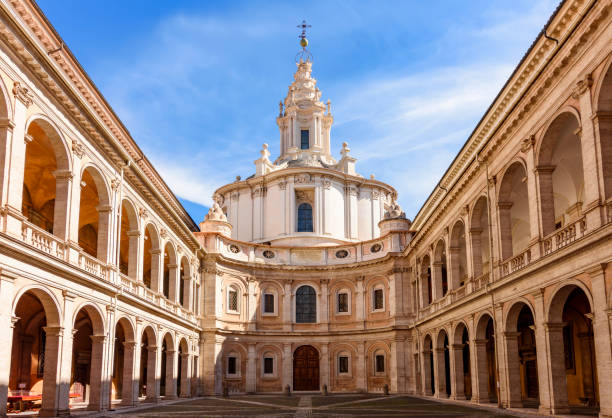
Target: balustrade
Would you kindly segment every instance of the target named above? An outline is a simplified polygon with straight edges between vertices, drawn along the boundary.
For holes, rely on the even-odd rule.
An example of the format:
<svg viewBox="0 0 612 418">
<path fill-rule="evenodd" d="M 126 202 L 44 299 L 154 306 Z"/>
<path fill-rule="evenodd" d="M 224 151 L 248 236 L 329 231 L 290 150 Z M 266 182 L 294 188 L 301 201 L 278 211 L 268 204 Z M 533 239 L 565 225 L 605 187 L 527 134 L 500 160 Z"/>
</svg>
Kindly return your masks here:
<svg viewBox="0 0 612 418">
<path fill-rule="evenodd" d="M 501 272 L 500 276 L 504 277 L 521 269 L 528 265 L 531 261 L 531 251 L 532 250 L 528 249 L 517 256 L 516 256 L 506 261 L 501 264 Z"/>
<path fill-rule="evenodd" d="M 67 256 L 67 247 L 65 243 L 60 240 L 60 239 L 38 227 L 23 220 L 22 227 L 22 236 L 23 242 L 56 258 L 65 260 Z"/>
<path fill-rule="evenodd" d="M 582 218 L 551 234 L 550 234 L 542 240 L 542 255 L 548 255 L 568 245 L 583 236 L 586 230 L 586 218 Z"/>
<path fill-rule="evenodd" d="M 78 262 L 80 267 L 87 272 L 96 276 L 102 279 L 107 280 L 108 276 L 108 267 L 106 266 L 100 261 L 85 252 L 81 251 L 79 254 Z"/>
</svg>

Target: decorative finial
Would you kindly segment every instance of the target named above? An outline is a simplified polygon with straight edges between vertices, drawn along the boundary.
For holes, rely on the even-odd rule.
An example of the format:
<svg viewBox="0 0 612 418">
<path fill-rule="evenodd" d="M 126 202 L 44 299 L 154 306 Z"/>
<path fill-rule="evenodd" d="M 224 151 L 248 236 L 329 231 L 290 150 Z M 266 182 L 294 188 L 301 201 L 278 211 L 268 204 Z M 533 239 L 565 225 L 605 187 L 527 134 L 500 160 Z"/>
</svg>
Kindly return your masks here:
<svg viewBox="0 0 612 418">
<path fill-rule="evenodd" d="M 326 105 L 327 105 L 327 114 L 330 115 L 331 113 L 331 102 L 328 98 Z"/>
<path fill-rule="evenodd" d="M 296 56 L 296 62 L 303 62 L 312 61 L 312 56 L 306 48 L 309 42 L 306 36 L 306 30 L 311 27 L 304 19 L 301 24 L 297 25 L 297 28 L 301 28 L 301 32 L 299 36 L 300 41 L 300 45 L 302 49 Z"/>
<path fill-rule="evenodd" d="M 283 115 L 283 103 L 281 100 L 279 103 L 279 117 L 282 117 Z"/>
</svg>

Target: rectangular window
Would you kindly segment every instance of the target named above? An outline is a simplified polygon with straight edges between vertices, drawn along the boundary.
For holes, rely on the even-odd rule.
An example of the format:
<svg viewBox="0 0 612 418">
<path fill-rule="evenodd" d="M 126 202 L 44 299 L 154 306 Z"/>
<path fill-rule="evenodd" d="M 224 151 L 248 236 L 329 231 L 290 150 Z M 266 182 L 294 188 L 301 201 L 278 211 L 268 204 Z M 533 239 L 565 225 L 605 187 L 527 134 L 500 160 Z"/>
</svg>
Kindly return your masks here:
<svg viewBox="0 0 612 418">
<path fill-rule="evenodd" d="M 384 373 L 385 371 L 385 359 L 384 355 L 376 355 L 375 357 L 376 369 L 376 373 Z"/>
<path fill-rule="evenodd" d="M 338 373 L 348 373 L 348 357 L 346 356 L 340 356 L 338 359 Z"/>
<path fill-rule="evenodd" d="M 338 312 L 340 313 L 344 313 L 348 312 L 348 293 L 339 293 L 338 296 Z"/>
<path fill-rule="evenodd" d="M 309 149 L 309 130 L 301 130 L 301 149 L 305 150 Z"/>
<path fill-rule="evenodd" d="M 383 289 L 377 289 L 375 290 L 374 291 L 374 310 L 382 310 L 384 307 L 383 293 Z"/>
<path fill-rule="evenodd" d="M 264 374 L 273 374 L 274 372 L 273 362 L 273 358 L 269 357 L 265 357 L 267 358 L 264 358 Z"/>
<path fill-rule="evenodd" d="M 274 295 L 272 294 L 265 294 L 264 297 L 264 313 L 274 313 Z"/>
<path fill-rule="evenodd" d="M 228 309 L 231 311 L 238 311 L 238 298 L 237 291 L 233 290 L 230 290 L 228 300 Z"/>
<path fill-rule="evenodd" d="M 228 361 L 227 374 L 230 375 L 235 375 L 236 373 L 236 357 L 228 357 Z"/>
</svg>

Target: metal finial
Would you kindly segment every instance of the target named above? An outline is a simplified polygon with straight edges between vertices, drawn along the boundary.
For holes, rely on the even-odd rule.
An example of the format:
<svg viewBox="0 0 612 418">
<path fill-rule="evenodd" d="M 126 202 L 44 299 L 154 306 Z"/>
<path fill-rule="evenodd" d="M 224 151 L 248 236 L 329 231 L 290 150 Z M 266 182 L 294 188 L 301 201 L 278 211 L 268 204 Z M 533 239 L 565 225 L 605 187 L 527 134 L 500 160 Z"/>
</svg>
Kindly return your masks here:
<svg viewBox="0 0 612 418">
<path fill-rule="evenodd" d="M 301 24 L 297 25 L 297 28 L 301 29 L 301 32 L 299 36 L 300 41 L 300 45 L 302 49 L 296 56 L 296 62 L 304 61 L 302 62 L 312 61 L 312 56 L 310 52 L 306 48 L 308 45 L 308 40 L 306 36 L 306 30 L 311 27 L 304 19 Z"/>
</svg>

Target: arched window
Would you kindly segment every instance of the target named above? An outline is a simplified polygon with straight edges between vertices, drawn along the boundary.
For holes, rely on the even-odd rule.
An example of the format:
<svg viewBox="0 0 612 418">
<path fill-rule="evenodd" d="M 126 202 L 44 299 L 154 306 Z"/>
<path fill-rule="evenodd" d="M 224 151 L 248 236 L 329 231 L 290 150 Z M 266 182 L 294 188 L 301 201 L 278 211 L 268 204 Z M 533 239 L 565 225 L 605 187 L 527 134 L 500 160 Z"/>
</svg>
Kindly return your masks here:
<svg viewBox="0 0 612 418">
<path fill-rule="evenodd" d="M 301 286 L 296 293 L 296 323 L 316 323 L 316 294 L 314 289 L 310 286 Z"/>
<path fill-rule="evenodd" d="M 312 206 L 308 203 L 301 203 L 298 208 L 298 232 L 313 232 L 313 227 Z"/>
</svg>

